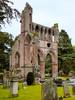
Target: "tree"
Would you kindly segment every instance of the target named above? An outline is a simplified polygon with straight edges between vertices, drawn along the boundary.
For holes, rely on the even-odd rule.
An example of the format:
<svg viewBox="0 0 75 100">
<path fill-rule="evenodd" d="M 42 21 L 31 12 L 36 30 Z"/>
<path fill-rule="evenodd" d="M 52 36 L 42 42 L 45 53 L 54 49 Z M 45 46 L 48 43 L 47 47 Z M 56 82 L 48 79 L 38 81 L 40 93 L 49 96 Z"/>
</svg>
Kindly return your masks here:
<svg viewBox="0 0 75 100">
<path fill-rule="evenodd" d="M 66 74 L 68 74 L 72 67 L 71 68 L 72 60 L 72 54 L 73 50 L 71 42 L 71 40 L 68 35 L 66 31 L 65 30 L 61 30 L 61 32 L 59 34 L 59 41 L 58 54 L 58 60 L 59 70 L 64 70 L 62 71 Z"/>
<path fill-rule="evenodd" d="M 75 54 L 75 46 L 73 44 L 72 49 L 73 47 L 73 51 Z"/>
<path fill-rule="evenodd" d="M 73 49 L 72 47 L 71 40 L 69 37 L 69 36 L 65 30 L 61 30 L 61 32 L 59 34 L 59 45 L 58 43 L 59 47 L 58 50 L 60 51 L 58 52 L 60 56 L 61 55 L 65 54 L 68 53 L 66 54 L 72 53 Z"/>
<path fill-rule="evenodd" d="M 13 43 L 13 39 L 12 35 L 5 32 L 0 32 L 0 70 L 2 73 L 3 69 L 9 70 L 9 54 L 12 46 L 14 42 Z"/>
<path fill-rule="evenodd" d="M 19 16 L 20 16 L 20 14 L 18 10 L 14 8 L 13 8 L 9 5 L 13 5 L 13 2 L 12 2 L 8 0 L 0 0 L 0 28 L 2 25 L 3 24 L 7 23 L 5 22 L 10 23 L 11 21 L 11 19 L 16 18 Z"/>
</svg>

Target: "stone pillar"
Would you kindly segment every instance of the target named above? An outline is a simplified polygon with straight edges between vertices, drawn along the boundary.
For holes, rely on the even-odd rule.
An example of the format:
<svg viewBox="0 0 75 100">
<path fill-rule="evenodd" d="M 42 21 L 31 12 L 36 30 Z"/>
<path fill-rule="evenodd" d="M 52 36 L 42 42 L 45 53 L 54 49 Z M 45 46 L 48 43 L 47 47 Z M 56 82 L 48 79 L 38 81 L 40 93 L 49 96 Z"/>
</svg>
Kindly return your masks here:
<svg viewBox="0 0 75 100">
<path fill-rule="evenodd" d="M 40 61 L 40 70 L 42 80 L 44 77 L 45 79 L 45 61 Z"/>
<path fill-rule="evenodd" d="M 58 37 L 59 33 L 58 24 L 57 23 L 55 24 L 54 25 L 51 29 L 52 39 L 53 37 L 52 44 L 52 51 L 51 49 L 52 55 L 52 75 L 53 77 L 57 77 L 58 75 Z"/>
<path fill-rule="evenodd" d="M 57 63 L 53 63 L 52 66 L 52 77 L 57 77 L 58 75 L 58 64 Z"/>
<path fill-rule="evenodd" d="M 51 49 L 52 55 L 52 77 L 57 77 L 58 75 L 58 52 L 57 47 L 57 43 L 52 43 L 52 47 L 53 46 Z"/>
</svg>

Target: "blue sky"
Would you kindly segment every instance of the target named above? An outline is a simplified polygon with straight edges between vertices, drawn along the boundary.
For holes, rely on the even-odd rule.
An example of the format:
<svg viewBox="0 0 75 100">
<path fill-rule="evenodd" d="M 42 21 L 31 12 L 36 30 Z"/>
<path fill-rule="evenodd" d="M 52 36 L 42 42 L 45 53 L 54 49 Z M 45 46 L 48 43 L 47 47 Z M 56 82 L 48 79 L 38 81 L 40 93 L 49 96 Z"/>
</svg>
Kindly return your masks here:
<svg viewBox="0 0 75 100">
<path fill-rule="evenodd" d="M 69 34 L 69 36 L 72 40 L 72 44 L 75 45 L 75 37 L 74 39 L 75 33 L 75 10 L 74 12 L 75 8 L 75 0 L 26 0 L 28 1 L 24 0 L 10 0 L 14 2 L 14 7 L 18 9 L 21 12 L 24 8 L 25 7 L 25 3 L 27 2 L 32 6 L 33 10 L 33 21 L 37 23 L 39 23 L 46 26 L 51 26 L 49 27 L 53 26 L 54 23 L 58 23 L 59 24 L 59 28 L 60 30 L 63 29 Z M 15 20 L 13 20 L 12 23 L 13 24 L 7 25 L 1 30 L 6 31 L 13 34 L 14 37 L 18 35 L 19 33 L 20 35 L 20 24 L 18 20 L 18 22 Z"/>
</svg>

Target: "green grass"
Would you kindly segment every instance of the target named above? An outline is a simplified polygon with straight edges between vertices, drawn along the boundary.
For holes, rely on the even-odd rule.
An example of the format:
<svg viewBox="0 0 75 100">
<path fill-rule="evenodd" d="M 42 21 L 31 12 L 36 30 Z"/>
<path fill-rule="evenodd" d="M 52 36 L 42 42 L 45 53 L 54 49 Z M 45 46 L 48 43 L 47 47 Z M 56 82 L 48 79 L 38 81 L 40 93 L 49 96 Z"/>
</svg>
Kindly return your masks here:
<svg viewBox="0 0 75 100">
<path fill-rule="evenodd" d="M 21 85 L 20 84 L 19 95 L 18 97 L 11 97 L 10 94 L 10 90 L 8 89 L 3 89 L 2 85 L 1 87 L 0 85 L 0 100 L 41 100 L 41 86 L 39 85 L 28 86 L 24 88 L 23 89 Z"/>
<path fill-rule="evenodd" d="M 63 87 L 58 87 L 57 91 L 58 95 L 59 98 L 61 96 L 64 97 L 64 94 Z M 72 92 L 72 87 L 69 87 L 70 91 L 70 93 L 71 97 L 67 98 L 63 98 L 63 100 L 75 100 L 75 94 L 73 97 Z"/>
<path fill-rule="evenodd" d="M 30 86 L 22 87 L 22 84 L 19 84 L 19 96 L 17 97 L 11 97 L 10 92 L 10 90 L 8 89 L 3 89 L 3 87 L 4 86 L 0 85 L 0 100 L 41 100 L 41 85 L 34 85 Z M 58 95 L 59 98 L 61 96 L 64 97 L 64 94 L 63 87 L 58 87 L 57 91 Z M 63 100 L 75 100 L 75 96 L 72 95 L 72 87 L 70 87 L 70 91 L 71 97 L 67 98 L 63 98 Z"/>
<path fill-rule="evenodd" d="M 75 95 L 73 95 L 72 90 L 72 86 L 69 86 L 69 89 L 71 97 L 67 98 L 63 98 L 63 100 L 75 100 Z M 57 91 L 58 95 L 59 98 L 60 96 L 64 97 L 64 91 L 63 87 L 58 87 Z M 63 80 L 65 80 L 69 78 L 67 77 L 57 77 L 59 78 Z"/>
</svg>

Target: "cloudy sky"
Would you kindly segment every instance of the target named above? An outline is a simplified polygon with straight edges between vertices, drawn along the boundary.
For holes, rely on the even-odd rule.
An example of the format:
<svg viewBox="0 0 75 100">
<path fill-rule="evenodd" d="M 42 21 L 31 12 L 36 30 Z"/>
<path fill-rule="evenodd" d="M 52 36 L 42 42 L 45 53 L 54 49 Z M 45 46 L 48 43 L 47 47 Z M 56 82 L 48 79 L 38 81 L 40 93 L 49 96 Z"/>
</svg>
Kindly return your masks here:
<svg viewBox="0 0 75 100">
<path fill-rule="evenodd" d="M 60 30 L 63 29 L 68 33 L 70 38 L 71 38 L 73 46 L 74 44 L 75 46 L 75 36 L 74 38 L 75 34 L 75 10 L 74 12 L 75 8 L 75 0 L 10 0 L 14 2 L 14 7 L 18 9 L 20 12 L 24 9 L 25 5 L 26 1 L 27 2 L 32 6 L 33 10 L 33 21 L 37 23 L 39 23 L 46 26 L 50 26 L 51 27 L 54 23 L 58 23 L 59 24 L 59 28 Z M 13 36 L 18 36 L 16 35 L 20 34 L 20 24 L 18 20 L 18 22 L 14 20 L 13 19 L 12 24 L 8 25 L 6 25 L 3 29 L 3 31 L 6 31 L 13 34 Z"/>
</svg>

